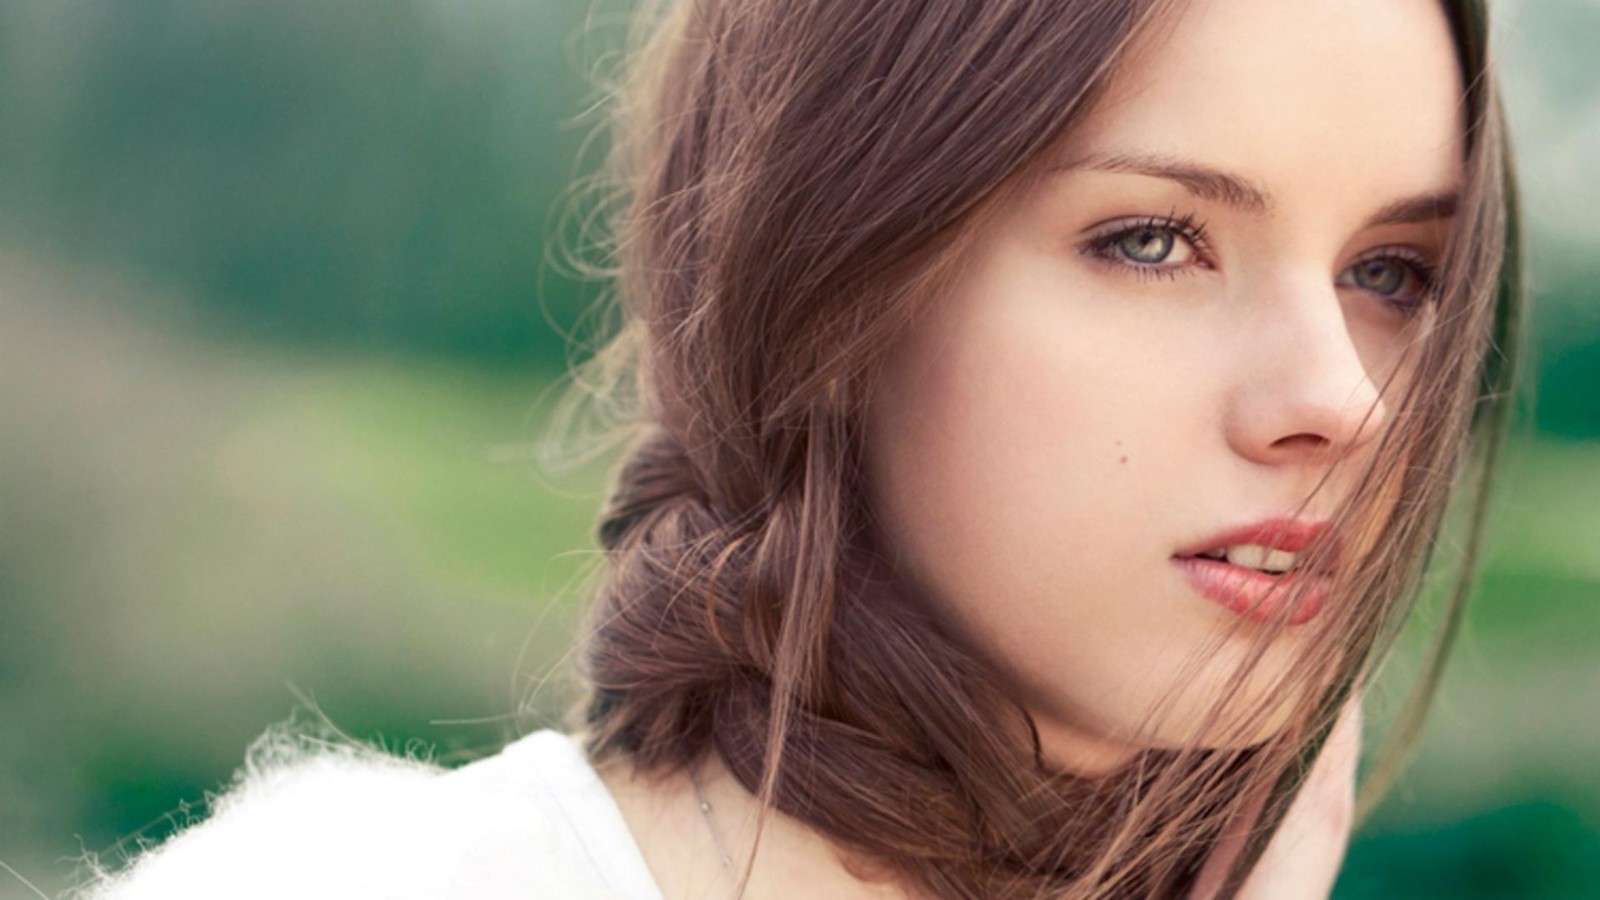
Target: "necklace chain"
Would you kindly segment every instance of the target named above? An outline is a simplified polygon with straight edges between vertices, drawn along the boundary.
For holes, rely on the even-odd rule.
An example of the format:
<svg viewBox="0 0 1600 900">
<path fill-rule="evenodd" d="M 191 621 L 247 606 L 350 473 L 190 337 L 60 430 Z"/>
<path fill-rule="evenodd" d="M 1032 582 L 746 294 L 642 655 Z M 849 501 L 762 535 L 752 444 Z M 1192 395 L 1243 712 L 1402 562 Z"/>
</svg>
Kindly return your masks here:
<svg viewBox="0 0 1600 900">
<path fill-rule="evenodd" d="M 733 862 L 731 856 L 726 850 L 712 814 L 712 807 L 705 797 L 698 778 L 698 763 L 694 763 L 689 766 L 689 776 L 695 792 L 699 807 L 704 817 L 726 872 L 731 876 L 733 872 Z"/>
</svg>

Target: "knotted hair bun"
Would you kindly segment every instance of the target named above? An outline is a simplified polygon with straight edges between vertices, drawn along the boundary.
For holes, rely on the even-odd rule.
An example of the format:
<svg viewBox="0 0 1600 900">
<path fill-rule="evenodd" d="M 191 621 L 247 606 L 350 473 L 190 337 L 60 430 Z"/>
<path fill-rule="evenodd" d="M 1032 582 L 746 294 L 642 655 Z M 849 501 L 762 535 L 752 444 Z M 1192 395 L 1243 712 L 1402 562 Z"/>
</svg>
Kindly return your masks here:
<svg viewBox="0 0 1600 900">
<path fill-rule="evenodd" d="M 618 550 L 630 532 L 641 525 L 642 521 L 670 502 L 686 502 L 704 505 L 705 493 L 694 477 L 689 460 L 680 442 L 664 428 L 658 425 L 651 427 L 624 460 L 613 481 L 613 489 L 598 517 L 596 535 L 600 547 L 608 552 Z"/>
<path fill-rule="evenodd" d="M 664 427 L 651 425 L 619 464 L 597 529 L 610 571 L 597 596 L 580 663 L 589 689 L 579 713 L 595 761 L 626 757 L 643 770 L 669 769 L 714 750 L 748 791 L 760 793 L 777 717 L 784 716 L 771 799 L 775 808 L 821 829 L 863 871 L 891 870 L 951 897 L 1022 897 L 1089 877 L 1091 862 L 1109 850 L 1106 823 L 1128 796 L 1147 796 L 1157 779 L 1192 778 L 1203 757 L 1178 768 L 1159 750 L 1119 778 L 1085 781 L 1048 771 L 1028 717 L 995 683 L 991 669 L 936 624 L 926 611 L 883 589 L 834 521 L 836 544 L 815 539 L 842 507 L 816 496 L 846 489 L 837 470 L 807 500 L 801 491 L 779 493 L 752 515 L 733 517 L 710 500 L 682 444 Z M 1168 891 L 1194 875 L 1207 846 L 1203 840 L 1164 866 L 1141 865 L 1121 888 L 1131 896 Z M 813 638 L 815 653 L 785 696 L 781 657 L 786 627 Z M 1200 831 L 1215 827 L 1214 819 L 1190 825 Z"/>
</svg>

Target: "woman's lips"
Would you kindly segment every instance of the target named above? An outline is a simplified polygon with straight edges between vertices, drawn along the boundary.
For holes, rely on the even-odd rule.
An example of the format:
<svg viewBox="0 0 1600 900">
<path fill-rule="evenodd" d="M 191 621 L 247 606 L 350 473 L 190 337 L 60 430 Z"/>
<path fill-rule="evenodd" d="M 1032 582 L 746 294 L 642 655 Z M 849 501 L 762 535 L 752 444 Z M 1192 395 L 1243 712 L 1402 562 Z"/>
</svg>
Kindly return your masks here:
<svg viewBox="0 0 1600 900">
<path fill-rule="evenodd" d="M 1288 616 L 1287 625 L 1303 624 L 1316 616 L 1325 604 L 1328 591 L 1328 577 L 1314 572 L 1291 572 L 1278 576 L 1231 564 L 1226 561 L 1194 556 L 1176 556 L 1172 559 L 1182 570 L 1189 583 L 1205 596 L 1237 614 L 1258 622 L 1266 622 L 1279 615 L 1289 599 L 1291 588 L 1306 584 L 1299 604 Z"/>
<path fill-rule="evenodd" d="M 1324 566 L 1332 568 L 1340 554 L 1340 540 L 1328 530 L 1328 522 L 1280 518 L 1273 518 L 1226 530 L 1178 551 L 1178 556 L 1191 557 L 1206 552 L 1232 546 L 1251 544 L 1293 553 L 1309 552 L 1315 544 L 1327 544 Z"/>
</svg>

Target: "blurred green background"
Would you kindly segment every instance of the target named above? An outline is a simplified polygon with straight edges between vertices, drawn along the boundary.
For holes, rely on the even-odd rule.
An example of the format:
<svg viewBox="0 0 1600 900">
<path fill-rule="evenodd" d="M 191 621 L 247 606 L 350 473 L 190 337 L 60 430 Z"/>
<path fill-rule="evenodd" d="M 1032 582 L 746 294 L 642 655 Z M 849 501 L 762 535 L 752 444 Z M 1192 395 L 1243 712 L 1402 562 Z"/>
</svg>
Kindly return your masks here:
<svg viewBox="0 0 1600 900">
<path fill-rule="evenodd" d="M 557 478 L 530 455 L 594 290 L 551 265 L 565 190 L 599 158 L 587 72 L 607 64 L 622 35 L 627 4 L 553 0 L 10 0 L 0 6 L 0 899 L 62 890 L 83 850 L 115 856 L 119 837 L 160 838 L 237 767 L 250 740 L 306 702 L 350 733 L 398 749 L 420 740 L 448 762 L 468 758 L 553 715 L 607 458 Z M 1405 780 L 1354 842 L 1336 897 L 1600 897 L 1600 290 L 1600 74 L 1591 59 L 1600 37 L 1598 0 L 1525 0 L 1500 4 L 1503 73 L 1530 213 L 1536 300 L 1528 396 L 1498 491 L 1485 575 L 1425 741 Z M 1371 715 L 1381 726 L 1388 691 L 1379 691 Z M 1399 657 L 1389 680 L 1402 683 L 1409 658 Z"/>
</svg>

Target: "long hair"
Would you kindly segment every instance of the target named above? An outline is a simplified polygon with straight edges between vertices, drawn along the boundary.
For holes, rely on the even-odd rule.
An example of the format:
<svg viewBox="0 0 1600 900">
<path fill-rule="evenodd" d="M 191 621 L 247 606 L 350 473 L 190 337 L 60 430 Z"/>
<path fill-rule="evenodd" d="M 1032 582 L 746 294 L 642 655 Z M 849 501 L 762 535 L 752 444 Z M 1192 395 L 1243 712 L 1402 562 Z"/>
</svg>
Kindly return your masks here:
<svg viewBox="0 0 1600 900">
<path fill-rule="evenodd" d="M 571 402 L 617 401 L 628 443 L 595 530 L 605 555 L 580 653 L 582 695 L 571 716 L 596 764 L 623 757 L 645 771 L 671 772 L 713 749 L 759 801 L 817 829 L 860 871 L 888 871 L 941 897 L 1163 897 L 1179 895 L 1246 798 L 1267 788 L 1265 806 L 1224 887 L 1231 896 L 1265 848 L 1346 700 L 1369 682 L 1413 608 L 1453 495 L 1467 500 L 1467 541 L 1429 658 L 1361 796 L 1360 814 L 1370 810 L 1414 744 L 1470 590 L 1477 542 L 1511 398 L 1520 300 L 1513 184 L 1481 0 L 1445 2 L 1464 79 L 1466 181 L 1435 307 L 1410 352 L 1416 374 L 1331 529 L 1363 552 L 1339 554 L 1333 590 L 1352 601 L 1321 617 L 1304 661 L 1293 667 L 1295 715 L 1267 741 L 1241 749 L 1151 748 L 1113 775 L 1086 779 L 1046 767 L 1033 723 L 985 662 L 914 603 L 883 602 L 862 481 L 860 424 L 880 361 L 938 293 L 1000 197 L 1027 184 L 1048 145 L 1084 117 L 1131 43 L 1171 12 L 1161 0 L 686 0 L 643 7 L 611 100 L 604 249 L 617 317 L 616 333 L 584 366 Z M 1259 639 L 1258 652 L 1284 627 L 1282 616 Z"/>
</svg>

